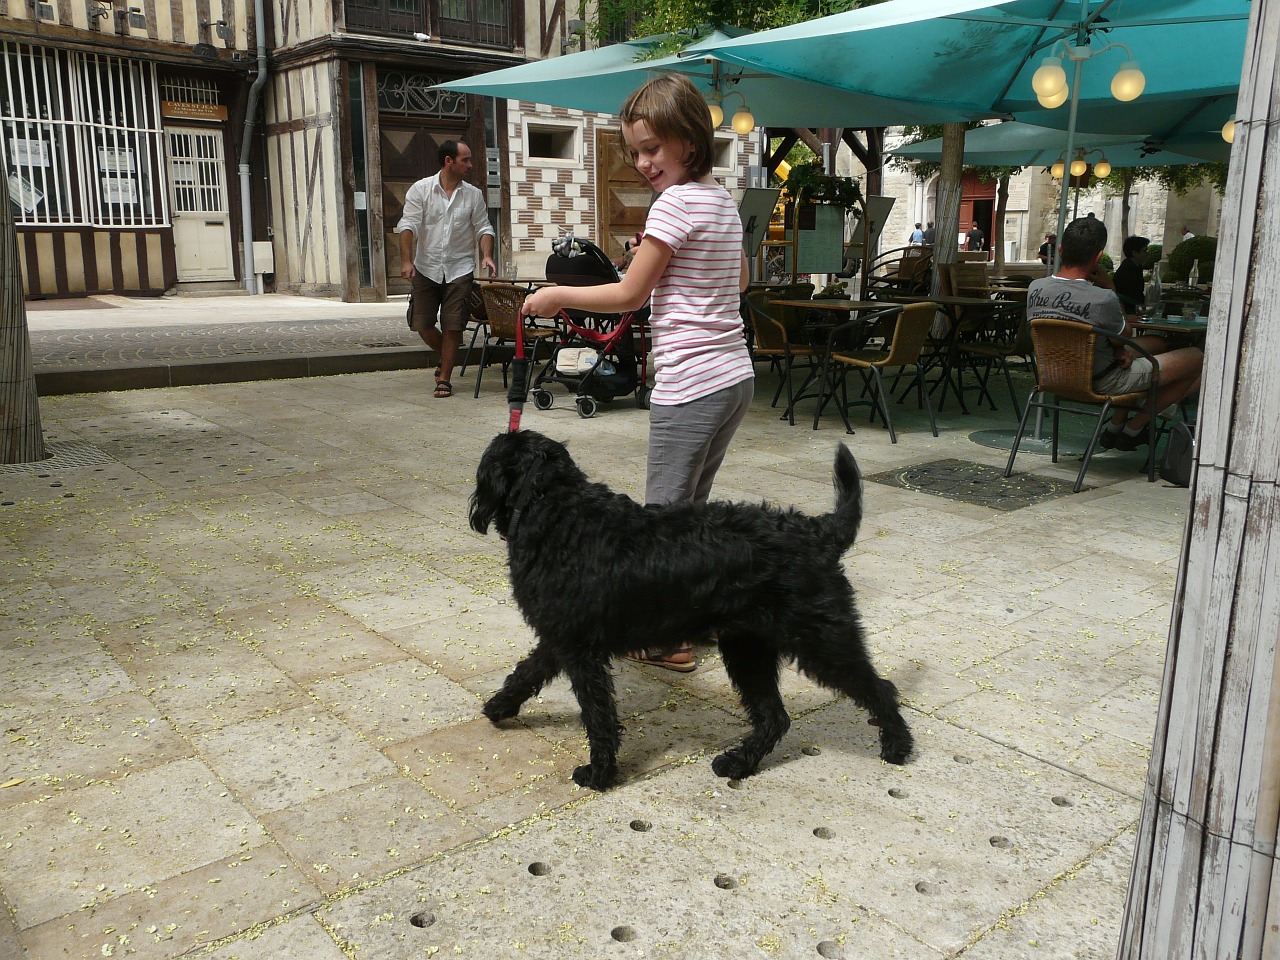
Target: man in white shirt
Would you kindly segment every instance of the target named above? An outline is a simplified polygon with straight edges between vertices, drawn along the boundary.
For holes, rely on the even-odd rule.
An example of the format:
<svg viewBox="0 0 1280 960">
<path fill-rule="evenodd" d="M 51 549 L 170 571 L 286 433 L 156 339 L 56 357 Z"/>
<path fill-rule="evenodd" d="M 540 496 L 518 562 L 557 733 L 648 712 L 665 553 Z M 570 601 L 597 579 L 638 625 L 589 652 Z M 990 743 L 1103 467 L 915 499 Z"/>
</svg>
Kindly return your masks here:
<svg viewBox="0 0 1280 960">
<path fill-rule="evenodd" d="M 402 276 L 412 282 L 412 311 L 410 325 L 439 358 L 434 396 L 441 399 L 452 395 L 451 378 L 467 319 L 467 299 L 475 274 L 475 248 L 478 239 L 482 263 L 491 278 L 497 274 L 493 256 L 495 235 L 480 189 L 465 181 L 472 168 L 470 147 L 461 141 L 446 140 L 439 146 L 439 173 L 415 182 L 407 191 L 402 216 L 398 224 Z"/>
</svg>

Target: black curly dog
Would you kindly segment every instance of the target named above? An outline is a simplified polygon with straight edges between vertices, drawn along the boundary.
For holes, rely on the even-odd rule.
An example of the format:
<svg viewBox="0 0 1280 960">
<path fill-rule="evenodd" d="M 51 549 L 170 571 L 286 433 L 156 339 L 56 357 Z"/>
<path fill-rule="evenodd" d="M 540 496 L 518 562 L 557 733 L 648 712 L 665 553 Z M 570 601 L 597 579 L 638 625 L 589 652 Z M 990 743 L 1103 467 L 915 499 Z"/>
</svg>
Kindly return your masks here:
<svg viewBox="0 0 1280 960">
<path fill-rule="evenodd" d="M 615 780 L 621 732 L 610 668 L 611 658 L 655 644 L 716 634 L 724 665 L 754 727 L 742 742 L 712 761 L 717 776 L 739 779 L 753 774 L 791 725 L 779 692 L 779 665 L 785 657 L 816 682 L 847 695 L 868 710 L 879 731 L 882 759 L 904 764 L 914 741 L 898 707 L 895 685 L 878 675 L 868 657 L 852 589 L 839 560 L 856 538 L 862 514 L 861 477 L 852 454 L 841 444 L 835 457 L 836 508 L 821 518 L 763 506 L 719 502 L 645 507 L 586 478 L 562 444 L 530 430 L 497 435 L 481 459 L 470 507 L 470 527 L 484 535 L 492 525 L 506 540 L 514 598 L 539 640 L 483 709 L 493 723 L 516 716 L 522 705 L 561 672 L 569 676 L 590 744 L 590 763 L 573 771 L 577 784 L 602 791 Z"/>
</svg>

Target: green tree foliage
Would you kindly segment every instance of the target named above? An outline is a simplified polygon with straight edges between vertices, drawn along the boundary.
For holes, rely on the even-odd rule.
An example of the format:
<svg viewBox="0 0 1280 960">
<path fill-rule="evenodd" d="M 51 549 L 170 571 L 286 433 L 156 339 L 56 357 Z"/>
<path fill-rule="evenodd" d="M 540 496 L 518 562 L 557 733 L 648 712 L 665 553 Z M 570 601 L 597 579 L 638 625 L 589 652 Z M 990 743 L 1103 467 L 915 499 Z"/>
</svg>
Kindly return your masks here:
<svg viewBox="0 0 1280 960">
<path fill-rule="evenodd" d="M 1203 185 L 1212 186 L 1221 196 L 1224 192 L 1228 168 L 1228 163 L 1205 163 L 1170 166 L 1142 166 L 1116 169 L 1100 183 L 1113 195 L 1122 195 L 1126 188 L 1125 177 L 1129 177 L 1131 183 L 1148 182 L 1158 183 L 1180 197 Z"/>
<path fill-rule="evenodd" d="M 706 34 L 713 27 L 732 26 L 754 31 L 788 25 L 872 5 L 883 0 L 733 0 L 605 0 L 600 4 L 593 26 L 599 43 L 664 34 L 674 34 L 672 41 L 654 55 L 660 56 L 677 50 Z"/>
<path fill-rule="evenodd" d="M 1180 242 L 1168 253 L 1164 275 L 1171 275 L 1179 281 L 1185 282 L 1188 278 L 1193 262 L 1199 260 L 1199 279 L 1203 284 L 1212 281 L 1217 242 L 1215 237 L 1198 236 Z"/>
</svg>

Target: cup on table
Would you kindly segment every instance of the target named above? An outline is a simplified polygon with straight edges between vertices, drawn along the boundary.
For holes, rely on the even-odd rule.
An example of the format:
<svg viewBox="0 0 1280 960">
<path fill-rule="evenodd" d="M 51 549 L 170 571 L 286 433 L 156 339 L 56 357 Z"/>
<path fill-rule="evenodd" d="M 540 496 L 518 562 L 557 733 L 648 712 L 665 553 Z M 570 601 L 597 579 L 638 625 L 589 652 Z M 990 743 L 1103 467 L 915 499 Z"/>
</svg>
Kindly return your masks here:
<svg viewBox="0 0 1280 960">
<path fill-rule="evenodd" d="M 1186 322 L 1191 322 L 1197 319 L 1197 312 L 1195 306 L 1184 306 L 1182 313 L 1182 319 Z"/>
</svg>

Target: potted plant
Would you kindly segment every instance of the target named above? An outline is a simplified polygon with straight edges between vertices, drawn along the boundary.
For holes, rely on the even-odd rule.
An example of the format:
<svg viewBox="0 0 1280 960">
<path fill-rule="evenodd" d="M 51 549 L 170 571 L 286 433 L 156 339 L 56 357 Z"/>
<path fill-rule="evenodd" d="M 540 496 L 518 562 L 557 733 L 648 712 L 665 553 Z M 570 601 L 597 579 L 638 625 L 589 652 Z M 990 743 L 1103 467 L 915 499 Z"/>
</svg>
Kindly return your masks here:
<svg viewBox="0 0 1280 960">
<path fill-rule="evenodd" d="M 796 263 L 790 270 L 802 273 L 838 273 L 843 269 L 847 211 L 862 208 L 862 195 L 858 183 L 852 178 L 827 174 L 817 162 L 797 164 L 790 169 L 783 187 L 783 195 L 786 229 L 792 248 Z"/>
<path fill-rule="evenodd" d="M 801 229 L 811 229 L 816 218 L 816 205 L 839 207 L 843 211 L 860 207 L 863 198 L 858 184 L 853 178 L 827 174 L 817 162 L 792 166 L 783 189 L 783 198 L 789 211 L 797 204 Z"/>
</svg>

